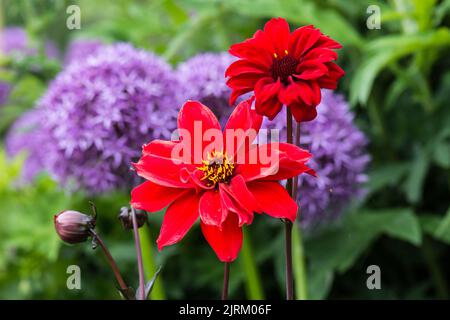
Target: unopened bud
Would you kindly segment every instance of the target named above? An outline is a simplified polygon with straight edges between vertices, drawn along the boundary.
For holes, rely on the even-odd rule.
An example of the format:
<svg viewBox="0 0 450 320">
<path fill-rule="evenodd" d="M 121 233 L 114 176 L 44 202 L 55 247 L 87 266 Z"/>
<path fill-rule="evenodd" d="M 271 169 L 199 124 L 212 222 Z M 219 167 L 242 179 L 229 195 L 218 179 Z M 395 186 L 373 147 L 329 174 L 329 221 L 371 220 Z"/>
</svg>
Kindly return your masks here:
<svg viewBox="0 0 450 320">
<path fill-rule="evenodd" d="M 129 230 L 133 229 L 133 223 L 131 210 L 127 207 L 122 207 L 120 213 L 118 217 L 122 224 L 124 228 L 124 229 Z M 147 215 L 144 211 L 140 210 L 135 210 L 136 215 L 136 219 L 138 226 L 138 228 L 142 227 L 147 220 Z"/>
<path fill-rule="evenodd" d="M 86 241 L 90 235 L 90 230 L 95 227 L 95 219 L 92 217 L 73 210 L 68 210 L 60 213 L 54 216 L 54 222 L 56 231 L 60 238 L 64 241 L 70 244 L 80 243 Z"/>
</svg>

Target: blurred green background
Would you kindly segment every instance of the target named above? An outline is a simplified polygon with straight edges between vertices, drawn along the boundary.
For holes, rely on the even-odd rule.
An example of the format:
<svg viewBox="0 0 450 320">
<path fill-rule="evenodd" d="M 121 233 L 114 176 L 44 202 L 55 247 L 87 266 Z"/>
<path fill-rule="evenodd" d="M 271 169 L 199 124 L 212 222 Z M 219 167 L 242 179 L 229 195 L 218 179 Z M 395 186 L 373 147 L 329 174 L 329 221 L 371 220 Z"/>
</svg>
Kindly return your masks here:
<svg viewBox="0 0 450 320">
<path fill-rule="evenodd" d="M 78 1 L 52 0 L 35 1 L 1 0 L 1 22 L 3 26 L 23 26 L 38 49 L 49 39 L 63 52 L 72 40 L 83 37 L 101 39 L 108 43 L 124 41 L 161 55 L 174 64 L 203 51 L 226 51 L 231 44 L 248 38 L 271 17 L 284 17 L 295 27 L 311 23 L 343 44 L 338 61 L 347 74 L 340 82 L 339 90 L 349 99 L 358 125 L 370 139 L 369 149 L 372 159 L 369 175 L 368 193 L 363 202 L 356 205 L 339 224 L 305 235 L 304 246 L 307 261 L 308 297 L 312 299 L 359 299 L 363 298 L 406 299 L 449 298 L 450 277 L 450 1 L 426 0 L 358 1 L 336 0 L 273 0 L 218 0 Z M 2 60 L 0 78 L 14 83 L 10 99 L 0 111 L 0 298 L 7 299 L 118 299 L 113 276 L 99 250 L 92 251 L 89 244 L 68 247 L 54 233 L 53 214 L 67 208 L 88 212 L 87 197 L 81 193 L 67 193 L 47 176 L 42 176 L 32 185 L 18 187 L 13 183 L 20 172 L 22 159 L 8 160 L 1 148 L 2 138 L 14 119 L 32 107 L 63 65 L 40 54 L 17 63 Z M 162 275 L 152 298 L 218 298 L 221 286 L 222 268 L 213 253 L 204 243 L 197 228 L 184 239 L 184 245 L 173 246 L 158 254 L 152 240 L 153 265 L 163 265 Z M 260 219 L 246 235 L 250 248 L 233 264 L 230 293 L 231 298 L 266 298 L 281 299 L 284 295 L 283 236 L 279 221 Z M 129 194 L 111 193 L 95 198 L 99 213 L 98 227 L 129 283 L 137 287 L 137 271 L 132 234 L 123 230 L 117 218 L 120 207 L 129 203 Z M 72 264 L 80 265 L 82 272 L 82 290 L 66 289 L 66 267 Z M 381 266 L 382 290 L 368 290 L 366 267 L 372 264 Z M 78 4 L 81 9 L 81 30 L 68 30 L 65 26 L 69 4 Z M 367 12 L 368 5 L 378 5 L 381 10 L 381 29 L 369 29 L 366 23 L 371 14 Z M 155 241 L 161 220 L 151 219 L 149 235 Z"/>
</svg>

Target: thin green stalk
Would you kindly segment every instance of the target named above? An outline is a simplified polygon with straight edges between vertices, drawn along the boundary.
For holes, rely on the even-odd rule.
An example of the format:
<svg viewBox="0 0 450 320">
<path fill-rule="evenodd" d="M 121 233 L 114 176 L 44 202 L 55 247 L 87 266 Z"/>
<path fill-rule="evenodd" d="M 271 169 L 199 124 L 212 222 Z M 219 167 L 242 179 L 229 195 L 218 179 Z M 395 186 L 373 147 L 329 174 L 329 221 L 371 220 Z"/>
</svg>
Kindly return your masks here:
<svg viewBox="0 0 450 320">
<path fill-rule="evenodd" d="M 286 218 L 284 222 L 285 228 L 285 257 L 286 279 L 286 300 L 293 300 L 294 298 L 293 286 L 292 265 L 292 222 L 287 219 Z M 286 108 L 287 134 L 287 143 L 292 144 L 293 140 L 292 131 L 292 123 L 293 121 L 292 114 L 289 108 Z M 287 180 L 286 189 L 292 198 L 293 192 L 293 179 L 291 178 Z"/>
<path fill-rule="evenodd" d="M 436 254 L 428 237 L 424 237 L 422 245 L 422 250 L 424 257 L 426 263 L 432 279 L 433 281 L 437 296 L 440 299 L 448 299 L 449 293 L 445 276 L 437 260 Z"/>
<path fill-rule="evenodd" d="M 293 253 L 293 267 L 294 275 L 295 295 L 296 300 L 307 300 L 307 282 L 305 261 L 303 244 L 302 239 L 300 226 L 296 223 L 293 228 L 292 235 L 293 239 L 292 243 Z"/>
<path fill-rule="evenodd" d="M 301 235 L 300 222 L 294 223 L 292 235 L 293 264 L 294 279 L 295 293 L 295 298 L 298 300 L 307 300 L 307 281 L 303 240 Z M 300 146 L 301 130 L 300 122 L 296 124 L 295 139 L 295 145 Z M 298 187 L 298 176 L 294 178 L 293 195 L 293 199 L 297 199 Z"/>
<path fill-rule="evenodd" d="M 241 254 L 240 262 L 241 268 L 245 276 L 245 280 L 246 292 L 247 298 L 251 300 L 260 300 L 265 299 L 263 289 L 261 284 L 260 275 L 256 265 L 254 257 L 252 248 L 251 241 L 248 230 L 245 228 L 243 229 L 244 237 L 243 244 Z"/>
<path fill-rule="evenodd" d="M 153 246 L 152 246 L 150 230 L 147 223 L 139 229 L 139 235 L 141 243 L 142 251 L 142 255 L 143 261 L 145 268 L 145 276 L 147 281 L 153 277 L 157 270 L 157 267 L 154 260 L 153 251 Z M 161 275 L 160 274 L 155 283 L 150 295 L 150 299 L 155 300 L 162 300 L 166 299 L 165 293 L 163 288 L 163 284 Z"/>
</svg>

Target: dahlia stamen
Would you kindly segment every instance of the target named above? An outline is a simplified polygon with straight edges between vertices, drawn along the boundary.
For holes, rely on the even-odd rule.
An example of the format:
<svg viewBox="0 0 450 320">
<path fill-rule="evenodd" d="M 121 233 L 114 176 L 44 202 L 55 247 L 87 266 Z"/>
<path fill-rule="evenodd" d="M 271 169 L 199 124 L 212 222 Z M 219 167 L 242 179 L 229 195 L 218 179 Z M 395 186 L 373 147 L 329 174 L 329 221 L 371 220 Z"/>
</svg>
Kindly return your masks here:
<svg viewBox="0 0 450 320">
<path fill-rule="evenodd" d="M 197 169 L 205 173 L 201 180 L 207 180 L 210 185 L 216 185 L 221 182 L 224 183 L 228 183 L 233 175 L 235 166 L 232 161 L 228 156 L 226 152 L 220 151 L 213 151 L 207 154 L 207 159 L 202 161 L 203 165 L 197 168 Z"/>
</svg>

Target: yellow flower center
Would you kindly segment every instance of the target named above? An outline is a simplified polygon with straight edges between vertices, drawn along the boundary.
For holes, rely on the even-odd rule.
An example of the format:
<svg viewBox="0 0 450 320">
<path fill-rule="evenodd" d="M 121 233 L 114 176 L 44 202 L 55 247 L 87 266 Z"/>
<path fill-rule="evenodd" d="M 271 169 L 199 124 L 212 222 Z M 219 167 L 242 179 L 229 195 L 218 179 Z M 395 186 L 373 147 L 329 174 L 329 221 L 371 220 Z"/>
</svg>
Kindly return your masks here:
<svg viewBox="0 0 450 320">
<path fill-rule="evenodd" d="M 219 182 L 228 183 L 234 171 L 234 166 L 233 162 L 229 158 L 226 153 L 213 151 L 207 155 L 207 159 L 202 161 L 203 165 L 197 168 L 205 174 L 201 180 L 207 180 L 209 185 L 215 185 Z"/>
</svg>

